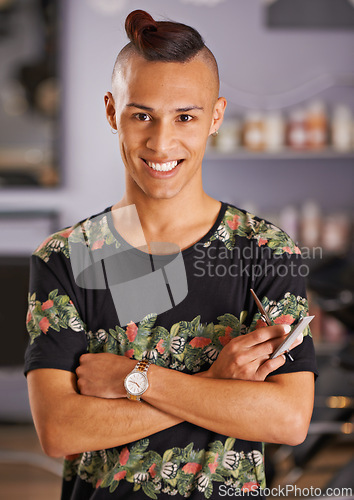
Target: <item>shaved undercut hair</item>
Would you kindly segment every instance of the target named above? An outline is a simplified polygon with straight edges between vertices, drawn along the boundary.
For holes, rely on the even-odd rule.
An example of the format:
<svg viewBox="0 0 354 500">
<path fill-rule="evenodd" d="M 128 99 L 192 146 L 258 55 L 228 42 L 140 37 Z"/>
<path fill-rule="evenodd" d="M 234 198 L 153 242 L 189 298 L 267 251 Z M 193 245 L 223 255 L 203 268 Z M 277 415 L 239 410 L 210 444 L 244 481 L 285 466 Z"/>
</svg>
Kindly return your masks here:
<svg viewBox="0 0 354 500">
<path fill-rule="evenodd" d="M 137 54 L 143 57 L 145 60 L 155 62 L 178 62 L 183 63 L 188 62 L 196 57 L 201 57 L 205 64 L 209 67 L 213 74 L 219 91 L 219 73 L 217 63 L 213 54 L 205 44 L 203 39 L 197 30 L 184 24 L 168 21 L 155 21 L 150 14 L 142 10 L 135 10 L 127 16 L 125 24 L 125 29 L 130 42 L 121 50 L 116 59 L 112 75 L 112 85 L 115 80 L 120 68 L 132 55 Z"/>
</svg>

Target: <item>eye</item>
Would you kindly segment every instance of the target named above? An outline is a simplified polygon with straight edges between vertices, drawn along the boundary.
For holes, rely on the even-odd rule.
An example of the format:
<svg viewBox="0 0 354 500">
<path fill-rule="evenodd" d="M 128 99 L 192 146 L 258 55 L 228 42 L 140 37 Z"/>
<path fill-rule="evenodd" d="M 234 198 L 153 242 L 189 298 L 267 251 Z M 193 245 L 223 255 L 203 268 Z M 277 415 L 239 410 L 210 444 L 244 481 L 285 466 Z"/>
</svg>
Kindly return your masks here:
<svg viewBox="0 0 354 500">
<path fill-rule="evenodd" d="M 149 115 L 145 113 L 137 113 L 134 115 L 137 120 L 140 121 L 149 121 L 150 119 Z"/>
<path fill-rule="evenodd" d="M 190 115 L 186 114 L 181 114 L 178 121 L 184 122 L 188 122 L 192 120 L 194 118 Z"/>
</svg>

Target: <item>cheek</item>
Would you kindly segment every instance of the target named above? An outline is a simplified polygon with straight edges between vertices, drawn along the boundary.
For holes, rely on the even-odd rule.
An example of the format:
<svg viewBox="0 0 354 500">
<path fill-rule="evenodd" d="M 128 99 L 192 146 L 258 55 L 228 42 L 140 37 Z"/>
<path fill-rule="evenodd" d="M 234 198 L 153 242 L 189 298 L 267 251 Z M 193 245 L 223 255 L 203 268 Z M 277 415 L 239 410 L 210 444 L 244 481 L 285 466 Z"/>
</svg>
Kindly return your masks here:
<svg viewBox="0 0 354 500">
<path fill-rule="evenodd" d="M 189 150 L 193 151 L 195 154 L 199 155 L 203 155 L 204 153 L 208 137 L 208 135 L 204 135 L 196 133 L 194 134 L 190 134 L 188 138 L 187 137 L 188 146 Z"/>
<path fill-rule="evenodd" d="M 122 139 L 123 137 L 126 142 L 131 141 L 134 137 L 134 132 L 136 132 L 136 127 L 132 126 L 135 124 L 131 120 L 126 117 L 122 116 L 117 121 L 117 129 L 119 134 Z"/>
<path fill-rule="evenodd" d="M 135 132 L 130 131 L 129 128 L 118 128 L 118 134 L 120 146 L 121 150 L 124 150 L 126 154 L 132 154 L 138 147 L 141 142 L 141 139 L 137 133 Z"/>
<path fill-rule="evenodd" d="M 203 141 L 206 134 L 205 126 L 203 126 L 197 122 L 191 123 L 187 124 L 182 127 L 176 127 L 176 137 L 192 146 L 198 147 Z"/>
<path fill-rule="evenodd" d="M 203 123 L 197 123 L 193 126 L 189 128 L 186 138 L 187 141 L 196 148 L 200 148 L 205 147 L 207 141 L 209 136 L 210 129 L 209 124 L 203 121 Z"/>
</svg>

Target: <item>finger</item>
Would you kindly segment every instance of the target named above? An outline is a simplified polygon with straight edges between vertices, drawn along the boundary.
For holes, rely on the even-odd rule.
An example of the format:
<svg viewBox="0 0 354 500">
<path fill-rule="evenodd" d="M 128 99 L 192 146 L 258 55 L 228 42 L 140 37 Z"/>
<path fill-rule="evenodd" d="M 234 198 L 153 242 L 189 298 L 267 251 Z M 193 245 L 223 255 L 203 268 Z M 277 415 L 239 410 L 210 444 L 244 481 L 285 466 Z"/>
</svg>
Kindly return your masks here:
<svg viewBox="0 0 354 500">
<path fill-rule="evenodd" d="M 259 364 L 261 364 L 269 359 L 271 354 L 274 352 L 277 347 L 281 344 L 285 337 L 283 337 L 279 339 L 270 339 L 267 341 L 260 344 L 254 345 L 248 348 L 247 353 L 248 358 L 246 362 L 252 362 L 257 360 Z"/>
<path fill-rule="evenodd" d="M 286 357 L 284 355 L 280 355 L 275 358 L 266 360 L 259 368 L 257 372 L 259 379 L 260 380 L 265 380 L 266 377 L 271 373 L 279 368 L 284 365 L 286 361 Z"/>
<path fill-rule="evenodd" d="M 230 366 L 229 372 L 227 378 L 238 380 L 250 380 L 257 381 L 261 380 L 259 377 L 258 371 L 260 363 L 260 360 L 254 360 L 256 361 L 249 362 L 241 366 Z"/>
<path fill-rule="evenodd" d="M 244 352 L 245 362 L 249 362 L 256 361 L 260 364 L 269 359 L 269 357 L 281 343 L 285 340 L 286 332 L 290 331 L 290 325 L 277 325 L 275 326 L 269 327 L 262 329 L 262 330 L 266 330 L 265 335 L 260 329 L 247 335 L 253 335 L 251 343 L 247 342 L 245 346 L 247 352 Z M 265 338 L 268 339 L 258 343 L 254 343 L 255 340 L 261 340 Z M 273 335 L 269 339 L 269 332 Z M 260 335 L 257 337 L 258 332 Z"/>
<path fill-rule="evenodd" d="M 303 341 L 303 337 L 304 338 L 302 333 L 299 334 L 299 335 L 292 344 L 292 345 L 286 350 L 289 351 L 300 345 Z M 274 343 L 275 347 L 276 348 L 277 348 L 281 345 L 282 341 L 277 341 Z"/>
<path fill-rule="evenodd" d="M 291 328 L 290 325 L 274 325 L 272 326 L 259 328 L 245 335 L 244 334 L 245 346 L 249 347 L 269 341 L 270 339 L 281 338 L 290 332 Z"/>
<path fill-rule="evenodd" d="M 83 374 L 83 370 L 82 365 L 79 365 L 76 369 L 75 371 L 76 373 L 77 378 L 79 379 Z"/>
<path fill-rule="evenodd" d="M 275 350 L 276 349 L 280 346 L 284 339 L 273 339 L 266 344 L 268 344 L 267 349 L 269 349 L 269 346 L 272 346 L 270 352 L 268 351 L 267 350 L 268 354 L 272 354 Z M 288 350 L 290 350 L 296 347 L 302 343 L 303 339 L 303 334 L 301 333 L 293 343 Z"/>
<path fill-rule="evenodd" d="M 85 353 L 80 356 L 79 361 L 80 365 L 86 364 L 84 363 L 87 362 L 92 355 L 91 353 Z"/>
<path fill-rule="evenodd" d="M 77 373 L 77 379 L 76 383 L 77 387 L 79 393 L 81 393 L 82 389 L 82 379 L 80 379 L 80 377 Z"/>
</svg>

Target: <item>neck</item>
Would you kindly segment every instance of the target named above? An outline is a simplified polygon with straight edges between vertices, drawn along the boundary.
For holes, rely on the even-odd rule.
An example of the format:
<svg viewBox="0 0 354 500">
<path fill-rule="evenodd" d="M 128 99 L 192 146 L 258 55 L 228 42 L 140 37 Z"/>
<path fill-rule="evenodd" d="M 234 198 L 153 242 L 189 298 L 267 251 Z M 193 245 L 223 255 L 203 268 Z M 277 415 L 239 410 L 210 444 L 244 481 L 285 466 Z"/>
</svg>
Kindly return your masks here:
<svg viewBox="0 0 354 500">
<path fill-rule="evenodd" d="M 138 187 L 136 183 L 132 181 L 129 175 L 126 176 L 126 190 L 124 196 L 113 208 L 119 208 L 130 205 L 135 205 L 143 229 L 150 229 L 157 232 L 171 226 L 181 226 L 188 225 L 188 221 L 193 220 L 205 211 L 211 200 L 215 201 L 204 192 L 202 184 L 201 173 L 195 175 L 186 186 L 173 196 L 166 198 L 159 197 L 155 198 L 147 194 Z"/>
<path fill-rule="evenodd" d="M 188 246 L 191 242 L 196 241 L 211 227 L 219 212 L 221 203 L 207 195 L 203 189 L 184 189 L 174 197 L 170 198 L 158 199 L 149 197 L 145 195 L 136 196 L 128 188 L 123 197 L 113 208 L 114 210 L 132 205 L 135 205 L 139 221 L 147 242 L 154 241 L 167 241 L 178 244 L 180 247 L 184 246 Z M 126 237 L 129 242 L 132 231 L 132 226 L 129 222 L 129 227 L 125 223 L 126 232 L 117 218 L 117 222 L 116 226 L 120 233 Z"/>
<path fill-rule="evenodd" d="M 169 199 L 155 199 L 147 197 L 131 198 L 127 192 L 120 201 L 113 208 L 119 208 L 130 205 L 135 205 L 137 210 L 142 227 L 148 229 L 154 229 L 157 233 L 159 230 L 163 231 L 170 226 L 181 226 L 188 225 L 188 221 L 195 219 L 195 217 L 204 212 L 212 199 L 203 191 L 191 197 L 183 195 L 184 193 Z"/>
</svg>

